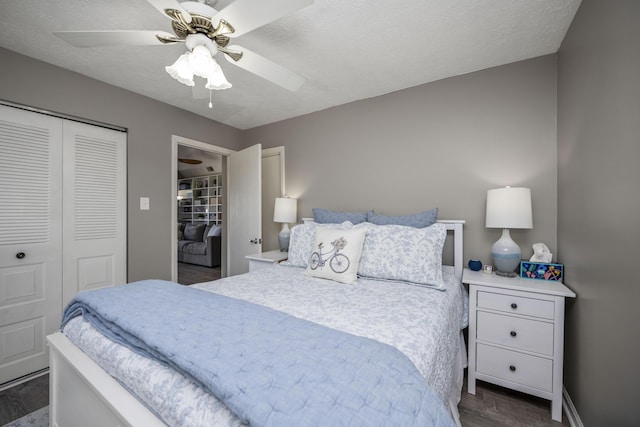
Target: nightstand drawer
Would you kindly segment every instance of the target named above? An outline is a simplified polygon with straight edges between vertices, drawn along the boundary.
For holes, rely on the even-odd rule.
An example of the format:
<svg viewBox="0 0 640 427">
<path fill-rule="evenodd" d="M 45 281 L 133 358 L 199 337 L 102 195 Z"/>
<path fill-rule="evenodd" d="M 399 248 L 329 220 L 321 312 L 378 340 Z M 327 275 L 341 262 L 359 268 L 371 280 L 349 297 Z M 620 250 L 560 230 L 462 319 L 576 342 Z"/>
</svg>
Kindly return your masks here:
<svg viewBox="0 0 640 427">
<path fill-rule="evenodd" d="M 552 360 L 520 353 L 478 343 L 476 355 L 476 371 L 494 377 L 547 392 L 552 392 L 552 382 L 553 364 Z"/>
<path fill-rule="evenodd" d="M 505 315 L 478 311 L 477 314 L 477 340 L 494 343 L 515 348 L 534 352 L 551 356 L 553 355 L 553 324 L 551 323 Z"/>
<path fill-rule="evenodd" d="M 477 296 L 477 306 L 480 308 L 486 308 L 510 313 L 514 313 L 554 320 L 554 303 L 553 301 L 530 298 L 506 294 L 501 294 L 482 291 L 478 291 Z"/>
</svg>

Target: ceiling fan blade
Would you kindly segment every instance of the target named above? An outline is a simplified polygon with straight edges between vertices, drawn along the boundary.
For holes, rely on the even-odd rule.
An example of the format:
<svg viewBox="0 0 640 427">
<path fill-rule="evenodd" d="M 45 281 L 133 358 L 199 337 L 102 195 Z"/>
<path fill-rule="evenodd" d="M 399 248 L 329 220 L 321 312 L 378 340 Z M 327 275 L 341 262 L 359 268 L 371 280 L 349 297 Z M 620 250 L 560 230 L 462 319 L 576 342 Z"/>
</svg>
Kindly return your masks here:
<svg viewBox="0 0 640 427">
<path fill-rule="evenodd" d="M 231 24 L 236 31 L 227 35 L 230 37 L 237 37 L 264 25 L 304 7 L 311 5 L 314 0 L 277 0 L 273 1 L 255 0 L 237 0 L 216 14 L 211 20 L 215 28 L 217 28 L 221 19 L 225 20 Z"/>
<path fill-rule="evenodd" d="M 125 45 L 161 45 L 167 43 L 159 41 L 158 36 L 171 40 L 180 41 L 172 34 L 163 31 L 131 30 L 114 30 L 110 31 L 67 31 L 53 32 L 56 36 L 76 47 L 95 47 Z"/>
<path fill-rule="evenodd" d="M 293 92 L 297 91 L 301 86 L 305 83 L 306 79 L 299 75 L 247 49 L 240 46 L 228 46 L 229 50 L 242 52 L 242 57 L 237 61 L 226 55 L 223 56 L 231 63 L 263 78 L 269 81 Z"/>
<path fill-rule="evenodd" d="M 188 11 L 182 7 L 180 3 L 176 0 L 147 0 L 152 6 L 165 15 L 167 15 L 166 10 L 176 10 L 180 12 L 187 23 L 190 23 L 192 19 Z M 171 15 L 168 16 L 171 17 Z"/>
</svg>

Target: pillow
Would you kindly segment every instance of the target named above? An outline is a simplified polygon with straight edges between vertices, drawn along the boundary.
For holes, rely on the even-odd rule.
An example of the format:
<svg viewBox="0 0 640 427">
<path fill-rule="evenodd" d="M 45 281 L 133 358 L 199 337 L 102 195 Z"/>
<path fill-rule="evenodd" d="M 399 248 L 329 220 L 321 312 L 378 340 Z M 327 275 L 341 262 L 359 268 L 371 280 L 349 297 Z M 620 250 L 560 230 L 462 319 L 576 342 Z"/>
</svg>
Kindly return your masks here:
<svg viewBox="0 0 640 427">
<path fill-rule="evenodd" d="M 309 259 L 309 264 L 304 273 L 309 276 L 328 279 L 348 284 L 356 282 L 359 262 L 366 233 L 365 229 L 322 227 L 318 227 L 315 236 L 314 249 Z"/>
<path fill-rule="evenodd" d="M 442 272 L 442 253 L 447 231 L 444 224 L 437 223 L 425 228 L 416 228 L 399 225 L 372 226 L 367 233 L 363 247 L 358 273 L 361 277 L 405 281 L 440 289 L 444 289 L 444 284 Z"/>
<path fill-rule="evenodd" d="M 177 240 L 183 240 L 184 234 L 183 236 L 183 232 L 184 224 L 180 223 L 178 223 L 177 226 L 178 226 L 177 233 Z"/>
<path fill-rule="evenodd" d="M 437 218 L 438 208 L 435 208 L 430 210 L 414 214 L 402 216 L 389 216 L 372 213 L 366 217 L 368 222 L 378 225 L 401 225 L 418 228 L 422 228 L 427 227 L 435 223 Z"/>
<path fill-rule="evenodd" d="M 204 224 L 186 224 L 183 232 L 184 240 L 203 241 L 203 236 L 206 225 Z"/>
<path fill-rule="evenodd" d="M 348 221 L 353 224 L 357 224 L 366 221 L 369 214 L 373 214 L 373 211 L 359 213 L 349 212 L 341 212 L 318 208 L 312 208 L 315 223 L 328 223 L 339 224 Z"/>
<path fill-rule="evenodd" d="M 207 237 L 216 236 L 220 236 L 221 234 L 221 230 L 222 228 L 218 225 L 212 225 L 209 230 L 207 234 Z"/>
<path fill-rule="evenodd" d="M 308 266 L 310 257 L 314 248 L 314 244 L 317 228 L 330 227 L 350 228 L 354 225 L 348 221 L 341 224 L 318 224 L 313 222 L 311 223 L 298 224 L 291 228 L 290 240 L 287 260 L 281 263 L 283 265 L 302 267 L 306 268 Z"/>
<path fill-rule="evenodd" d="M 291 228 L 288 255 L 288 259 L 280 264 L 307 268 L 309 259 L 314 243 L 317 224 L 315 223 L 305 223 L 296 225 Z"/>
</svg>

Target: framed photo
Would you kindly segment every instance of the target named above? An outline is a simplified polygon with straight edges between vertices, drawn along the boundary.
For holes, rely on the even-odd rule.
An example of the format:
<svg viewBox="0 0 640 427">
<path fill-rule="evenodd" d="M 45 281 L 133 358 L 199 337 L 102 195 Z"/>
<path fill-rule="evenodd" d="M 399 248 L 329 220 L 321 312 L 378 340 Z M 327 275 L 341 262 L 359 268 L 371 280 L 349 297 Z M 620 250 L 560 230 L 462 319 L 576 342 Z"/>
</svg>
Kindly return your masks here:
<svg viewBox="0 0 640 427">
<path fill-rule="evenodd" d="M 491 274 L 493 270 L 492 265 L 484 265 L 482 270 L 484 273 Z"/>
</svg>

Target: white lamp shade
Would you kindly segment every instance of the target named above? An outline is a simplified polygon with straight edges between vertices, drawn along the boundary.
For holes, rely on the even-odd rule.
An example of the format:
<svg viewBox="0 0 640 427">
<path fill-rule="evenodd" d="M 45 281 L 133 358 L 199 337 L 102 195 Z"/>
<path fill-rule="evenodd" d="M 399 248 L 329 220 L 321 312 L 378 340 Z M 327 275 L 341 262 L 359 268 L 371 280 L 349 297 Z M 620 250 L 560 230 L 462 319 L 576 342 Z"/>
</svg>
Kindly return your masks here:
<svg viewBox="0 0 640 427">
<path fill-rule="evenodd" d="M 513 187 L 506 187 L 504 188 L 494 189 L 487 191 L 486 220 L 486 228 L 521 229 L 528 229 L 532 228 L 532 215 L 531 192 L 529 188 Z"/>
<path fill-rule="evenodd" d="M 211 54 L 209 50 L 204 46 L 195 46 L 188 58 L 191 69 L 194 74 L 204 78 L 208 75 L 211 69 L 214 65 L 212 64 L 218 65 L 213 59 Z"/>
<path fill-rule="evenodd" d="M 220 90 L 227 89 L 232 87 L 231 83 L 228 82 L 219 64 L 212 59 L 213 63 L 211 68 L 206 76 L 207 80 L 206 87 L 207 89 Z"/>
<path fill-rule="evenodd" d="M 165 70 L 175 79 L 184 84 L 188 86 L 194 86 L 193 78 L 194 74 L 189 63 L 189 53 L 185 53 L 178 58 L 175 63 L 170 66 L 165 67 Z"/>
<path fill-rule="evenodd" d="M 296 222 L 297 214 L 297 199 L 289 198 L 275 198 L 274 215 L 274 222 L 283 223 L 292 223 Z"/>
</svg>

